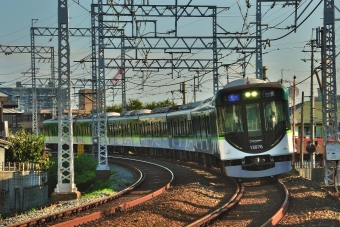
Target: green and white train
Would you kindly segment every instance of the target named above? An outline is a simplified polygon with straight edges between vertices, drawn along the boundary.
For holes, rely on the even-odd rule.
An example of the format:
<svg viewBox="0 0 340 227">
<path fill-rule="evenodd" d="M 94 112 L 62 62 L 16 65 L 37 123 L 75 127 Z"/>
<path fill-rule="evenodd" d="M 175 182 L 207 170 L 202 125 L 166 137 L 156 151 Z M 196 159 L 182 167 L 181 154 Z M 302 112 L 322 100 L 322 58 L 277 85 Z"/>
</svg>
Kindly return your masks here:
<svg viewBox="0 0 340 227">
<path fill-rule="evenodd" d="M 146 110 L 131 111 L 121 116 L 119 114 L 107 115 L 107 136 L 108 152 L 123 153 L 129 152 L 146 155 L 169 158 L 184 161 L 193 161 L 203 165 L 216 166 L 229 176 L 239 178 L 252 178 L 274 176 L 287 172 L 291 170 L 293 148 L 291 127 L 288 109 L 288 91 L 283 85 L 276 83 L 267 83 L 261 80 L 247 78 L 233 81 L 217 92 L 213 98 L 200 102 L 164 108 L 158 108 L 152 111 Z M 90 152 L 92 143 L 91 132 L 92 118 L 74 119 L 73 126 L 74 145 L 84 144 Z M 58 120 L 45 120 L 44 125 L 45 143 L 48 148 L 56 149 L 58 140 Z"/>
</svg>

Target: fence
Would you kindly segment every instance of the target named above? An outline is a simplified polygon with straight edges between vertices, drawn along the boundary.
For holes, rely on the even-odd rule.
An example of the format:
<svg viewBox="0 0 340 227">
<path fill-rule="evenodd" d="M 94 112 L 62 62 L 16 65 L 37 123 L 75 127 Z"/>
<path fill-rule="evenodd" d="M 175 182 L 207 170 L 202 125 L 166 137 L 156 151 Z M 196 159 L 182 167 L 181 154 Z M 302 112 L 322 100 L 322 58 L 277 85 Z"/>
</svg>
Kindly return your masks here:
<svg viewBox="0 0 340 227">
<path fill-rule="evenodd" d="M 314 181 L 318 183 L 323 183 L 324 181 L 324 169 L 321 162 L 311 163 L 313 162 L 305 162 L 307 161 L 303 162 L 304 163 L 298 162 L 294 163 L 294 166 L 297 171 L 298 171 L 300 176 Z"/>
<path fill-rule="evenodd" d="M 21 212 L 26 211 L 35 207 L 40 206 L 47 204 L 48 200 L 47 172 L 39 171 L 39 167 L 35 164 L 31 163 L 0 163 L 0 215 L 5 216 Z"/>
</svg>

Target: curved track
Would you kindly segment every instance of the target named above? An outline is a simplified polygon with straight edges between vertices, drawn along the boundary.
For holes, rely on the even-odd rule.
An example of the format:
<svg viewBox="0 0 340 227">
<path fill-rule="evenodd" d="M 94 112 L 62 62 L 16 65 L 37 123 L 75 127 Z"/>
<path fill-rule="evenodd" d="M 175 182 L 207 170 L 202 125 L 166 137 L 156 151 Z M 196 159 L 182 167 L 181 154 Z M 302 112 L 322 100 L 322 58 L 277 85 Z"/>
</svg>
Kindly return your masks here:
<svg viewBox="0 0 340 227">
<path fill-rule="evenodd" d="M 154 223 L 161 223 L 162 226 L 222 226 L 271 226 L 275 225 L 280 221 L 288 207 L 288 192 L 284 185 L 277 181 L 260 179 L 256 181 L 234 181 L 237 186 L 233 194 L 224 203 L 220 203 L 203 215 L 193 212 L 191 217 L 179 223 L 178 217 L 185 215 L 193 204 L 193 198 L 189 197 L 182 200 L 182 204 L 190 204 L 189 206 L 179 207 L 175 207 L 176 213 L 172 214 L 161 212 L 163 208 L 161 204 L 168 204 L 168 212 L 170 212 L 173 205 L 168 199 L 180 201 L 180 196 L 175 195 L 173 190 L 170 196 L 164 199 L 158 199 L 147 206 L 143 206 L 136 210 L 132 210 L 119 218 L 109 218 L 93 223 L 93 226 L 121 226 L 122 219 L 126 221 L 126 225 L 138 220 L 139 226 L 158 226 Z M 219 172 L 213 170 L 196 164 L 170 161 L 181 166 L 189 166 L 196 169 L 203 169 L 208 172 L 216 172 L 214 174 L 226 176 Z M 196 200 L 202 200 L 201 194 L 197 194 Z M 194 206 L 198 207 L 207 205 L 198 203 Z M 188 195 L 183 191 L 182 198 Z M 227 187 L 233 187 L 231 181 Z M 176 178 L 181 178 L 181 176 L 176 176 Z M 178 205 L 178 202 L 173 204 Z"/>
<path fill-rule="evenodd" d="M 177 205 L 181 198 L 183 204 L 190 204 L 199 208 L 204 204 L 197 203 L 195 206 L 192 200 L 188 200 L 184 191 L 176 190 L 181 194 L 176 197 L 174 189 L 153 201 L 147 206 L 141 206 L 136 210 L 142 210 L 143 221 L 150 221 L 143 223 L 132 213 L 139 212 L 134 209 L 129 212 L 121 213 L 160 194 L 170 187 L 170 183 L 173 182 L 174 174 L 167 169 L 176 169 L 176 166 L 186 166 L 192 169 L 202 170 L 215 173 L 222 176 L 221 180 L 228 177 L 218 171 L 191 163 L 175 162 L 168 166 L 165 161 L 150 159 L 139 160 L 120 158 L 115 157 L 113 162 L 130 166 L 130 168 L 139 169 L 141 174 L 139 182 L 144 182 L 132 186 L 119 193 L 126 193 L 114 198 L 106 198 L 92 205 L 82 206 L 72 209 L 50 216 L 34 220 L 24 223 L 18 223 L 11 226 L 97 226 L 110 225 L 107 223 L 121 223 L 122 219 L 127 224 L 139 220 L 140 224 L 150 223 L 153 219 L 145 214 L 153 212 L 147 209 L 157 210 L 157 214 L 161 214 L 162 204 L 168 204 L 170 209 L 165 209 L 164 217 L 169 217 L 161 223 L 166 225 L 174 222 L 182 214 L 188 211 L 186 208 L 173 207 L 171 200 L 175 200 Z M 224 200 L 224 202 L 216 204 L 204 213 L 199 214 L 194 212 L 191 217 L 183 220 L 181 226 L 274 226 L 280 221 L 288 207 L 288 190 L 278 181 L 260 179 L 248 181 L 235 180 L 229 181 L 225 186 L 233 188 Z M 179 176 L 177 171 L 176 177 L 178 181 L 187 178 L 187 182 L 195 182 L 195 180 L 191 181 L 188 176 Z M 200 200 L 203 194 L 198 194 L 196 200 Z M 180 213 L 169 214 L 175 210 Z M 152 160 L 153 164 L 144 160 Z M 205 194 L 209 192 L 200 191 Z M 116 219 L 117 214 L 120 218 Z M 208 208 L 206 203 L 204 207 Z M 114 159 L 110 158 L 110 162 Z M 209 186 L 208 190 L 212 190 Z"/>
<path fill-rule="evenodd" d="M 149 162 L 123 158 L 115 158 L 110 160 L 111 165 L 114 161 L 118 165 L 130 166 L 128 167 L 140 173 L 139 179 L 131 186 L 116 194 L 82 206 L 80 206 L 50 215 L 46 215 L 35 219 L 9 225 L 14 227 L 18 226 L 22 227 L 27 226 L 75 226 L 87 223 L 103 217 L 110 216 L 123 211 L 127 210 L 144 202 L 162 193 L 170 187 L 170 185 L 174 178 L 173 173 L 168 169 L 160 165 Z"/>
<path fill-rule="evenodd" d="M 253 226 L 256 227 L 260 226 L 264 227 L 271 226 L 275 226 L 283 217 L 289 205 L 289 195 L 288 191 L 284 185 L 278 181 L 266 180 L 263 179 L 249 182 L 244 181 L 245 189 L 243 197 L 239 200 L 237 205 L 234 206 L 232 211 L 226 213 L 220 216 L 218 221 L 209 226 L 245 226 L 249 227 Z M 194 225 L 198 227 L 203 225 Z"/>
</svg>

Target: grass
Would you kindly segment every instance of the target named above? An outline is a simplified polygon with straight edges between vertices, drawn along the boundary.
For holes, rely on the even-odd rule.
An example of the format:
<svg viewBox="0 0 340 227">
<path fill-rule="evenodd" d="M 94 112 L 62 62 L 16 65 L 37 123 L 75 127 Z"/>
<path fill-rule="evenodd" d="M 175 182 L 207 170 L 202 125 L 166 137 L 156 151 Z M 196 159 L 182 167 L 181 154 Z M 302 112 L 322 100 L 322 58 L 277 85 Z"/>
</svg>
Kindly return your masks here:
<svg viewBox="0 0 340 227">
<path fill-rule="evenodd" d="M 131 183 L 124 180 L 118 180 L 114 178 L 114 177 L 117 172 L 118 171 L 111 171 L 111 175 L 107 180 L 102 182 L 98 182 L 92 185 L 91 186 L 88 191 L 90 191 L 90 192 L 83 195 L 82 194 L 82 198 L 95 197 L 108 196 L 112 195 L 116 193 L 116 189 L 115 191 L 114 188 L 121 187 L 126 187 L 130 185 Z"/>
</svg>

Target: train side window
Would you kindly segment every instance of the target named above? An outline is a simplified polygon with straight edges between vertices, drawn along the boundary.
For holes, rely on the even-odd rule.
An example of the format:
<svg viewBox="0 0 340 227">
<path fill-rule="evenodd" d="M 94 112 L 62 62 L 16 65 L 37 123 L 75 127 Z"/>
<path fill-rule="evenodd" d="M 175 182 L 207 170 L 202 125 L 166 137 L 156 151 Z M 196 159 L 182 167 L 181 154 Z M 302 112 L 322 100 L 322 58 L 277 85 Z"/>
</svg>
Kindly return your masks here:
<svg viewBox="0 0 340 227">
<path fill-rule="evenodd" d="M 177 129 L 176 131 L 177 127 L 177 123 L 175 120 L 173 123 L 173 135 L 176 136 L 177 134 Z"/>
<path fill-rule="evenodd" d="M 192 124 L 191 120 L 189 120 L 187 121 L 188 125 L 188 135 L 191 136 L 192 136 Z"/>
<path fill-rule="evenodd" d="M 193 135 L 198 135 L 199 133 L 200 127 L 198 123 L 199 121 L 198 122 L 198 117 L 195 117 L 193 120 L 193 128 L 194 132 L 193 130 Z"/>
<path fill-rule="evenodd" d="M 167 127 L 166 122 L 164 122 L 162 123 L 163 127 L 163 134 L 165 137 L 168 133 L 167 132 L 167 128 L 166 125 Z"/>
<path fill-rule="evenodd" d="M 173 135 L 172 131 L 173 133 L 172 128 L 172 121 L 167 122 L 168 124 L 168 133 L 170 136 L 174 136 Z"/>
<path fill-rule="evenodd" d="M 204 137 L 206 137 L 206 132 L 207 128 L 206 130 L 205 120 L 205 116 L 202 116 L 201 121 L 201 135 Z"/>
<path fill-rule="evenodd" d="M 150 137 L 151 136 L 153 136 L 154 132 L 154 123 L 150 122 L 152 123 L 149 123 L 150 128 L 149 126 Z"/>
<path fill-rule="evenodd" d="M 183 122 L 179 120 L 178 119 L 178 123 L 179 135 L 182 136 L 183 134 Z"/>
<path fill-rule="evenodd" d="M 208 116 L 206 116 L 206 122 L 207 134 L 210 135 L 211 134 L 211 130 L 210 117 Z"/>
</svg>

